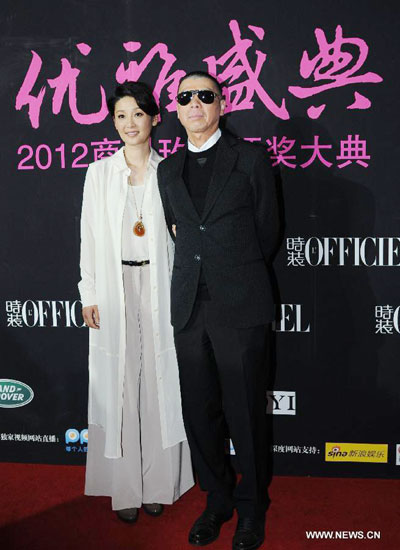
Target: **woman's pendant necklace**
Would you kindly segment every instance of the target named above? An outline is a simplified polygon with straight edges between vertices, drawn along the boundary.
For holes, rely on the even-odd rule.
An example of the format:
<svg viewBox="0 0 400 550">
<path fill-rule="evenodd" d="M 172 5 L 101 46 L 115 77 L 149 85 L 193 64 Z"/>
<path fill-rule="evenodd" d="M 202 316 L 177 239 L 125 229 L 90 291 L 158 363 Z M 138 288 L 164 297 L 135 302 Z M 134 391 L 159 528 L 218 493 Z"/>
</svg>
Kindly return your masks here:
<svg viewBox="0 0 400 550">
<path fill-rule="evenodd" d="M 136 236 L 141 237 L 145 235 L 145 227 L 143 223 L 141 218 L 139 218 L 139 220 L 134 224 L 133 228 L 133 232 Z"/>
<path fill-rule="evenodd" d="M 133 191 L 133 195 L 135 206 L 136 213 L 138 217 L 138 219 L 133 226 L 133 233 L 135 236 L 142 237 L 144 236 L 146 231 L 142 219 L 142 211 L 144 195 L 144 191 L 143 191 L 141 207 L 140 208 L 140 214 L 139 214 L 137 206 L 135 194 L 134 189 Z M 132 187 L 133 187 L 133 183 L 130 176 L 129 178 L 128 176 L 128 184 Z"/>
</svg>

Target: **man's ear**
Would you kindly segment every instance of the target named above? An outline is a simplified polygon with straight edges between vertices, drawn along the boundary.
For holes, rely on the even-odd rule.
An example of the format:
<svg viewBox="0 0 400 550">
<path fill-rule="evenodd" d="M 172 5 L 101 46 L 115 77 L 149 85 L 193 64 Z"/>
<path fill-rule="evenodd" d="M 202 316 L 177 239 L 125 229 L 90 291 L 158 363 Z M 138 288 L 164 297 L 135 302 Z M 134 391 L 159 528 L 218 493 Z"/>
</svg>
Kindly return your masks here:
<svg viewBox="0 0 400 550">
<path fill-rule="evenodd" d="M 224 97 L 222 97 L 220 101 L 221 116 L 223 116 L 226 108 L 226 101 Z"/>
</svg>

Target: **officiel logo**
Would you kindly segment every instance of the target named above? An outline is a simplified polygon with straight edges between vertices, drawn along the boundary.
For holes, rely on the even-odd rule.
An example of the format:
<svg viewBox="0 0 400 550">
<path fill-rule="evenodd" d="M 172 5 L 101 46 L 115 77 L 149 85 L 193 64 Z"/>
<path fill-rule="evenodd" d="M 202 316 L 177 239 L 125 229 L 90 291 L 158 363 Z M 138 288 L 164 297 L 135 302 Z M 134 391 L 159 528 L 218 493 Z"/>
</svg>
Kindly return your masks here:
<svg viewBox="0 0 400 550">
<path fill-rule="evenodd" d="M 388 463 L 388 444 L 374 444 L 352 443 L 327 443 L 325 445 L 325 461 L 336 462 L 360 462 L 383 463 Z"/>
<path fill-rule="evenodd" d="M 296 415 L 296 392 L 292 391 L 267 391 L 267 414 L 282 415 Z"/>
<path fill-rule="evenodd" d="M 397 444 L 396 447 L 396 465 L 400 466 L 400 444 Z"/>
<path fill-rule="evenodd" d="M 0 407 L 5 408 L 15 408 L 24 406 L 31 402 L 34 396 L 33 390 L 27 385 L 19 381 L 11 379 L 0 379 Z"/>
<path fill-rule="evenodd" d="M 68 301 L 56 300 L 52 301 L 46 300 L 28 300 L 24 302 L 17 300 L 6 301 L 7 327 L 27 327 L 31 328 L 36 327 L 73 327 L 82 328 L 84 324 L 81 314 L 81 300 L 76 300 L 72 302 Z"/>
<path fill-rule="evenodd" d="M 400 327 L 399 318 L 400 306 L 395 307 L 390 305 L 379 305 L 375 307 L 375 334 L 394 334 L 394 331 L 400 334 Z"/>
<path fill-rule="evenodd" d="M 286 238 L 287 255 L 287 265 L 295 267 L 314 266 L 364 266 L 368 267 L 379 266 L 400 266 L 400 237 L 311 237 L 307 239 L 299 236 Z"/>
<path fill-rule="evenodd" d="M 272 330 L 279 332 L 297 332 L 301 333 L 310 332 L 310 323 L 303 320 L 302 308 L 302 304 L 281 304 L 279 313 L 276 318 L 280 319 L 272 323 Z"/>
</svg>

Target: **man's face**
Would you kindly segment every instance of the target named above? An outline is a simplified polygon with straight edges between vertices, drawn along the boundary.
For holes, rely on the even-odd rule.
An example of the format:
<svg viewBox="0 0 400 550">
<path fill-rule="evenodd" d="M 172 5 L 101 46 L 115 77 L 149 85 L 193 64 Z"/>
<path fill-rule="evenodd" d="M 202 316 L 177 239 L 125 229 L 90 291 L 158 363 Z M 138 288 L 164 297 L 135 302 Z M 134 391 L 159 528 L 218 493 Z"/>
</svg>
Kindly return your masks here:
<svg viewBox="0 0 400 550">
<path fill-rule="evenodd" d="M 215 96 L 213 103 L 209 104 L 202 103 L 198 96 L 194 95 L 188 105 L 182 106 L 177 103 L 177 111 L 178 117 L 188 134 L 207 134 L 211 135 L 217 130 L 219 123 L 219 118 L 223 115 L 225 107 L 225 100 Z M 190 77 L 182 82 L 179 88 L 178 93 L 186 91 L 197 90 L 211 90 L 218 94 L 219 92 L 213 81 L 205 77 Z"/>
</svg>

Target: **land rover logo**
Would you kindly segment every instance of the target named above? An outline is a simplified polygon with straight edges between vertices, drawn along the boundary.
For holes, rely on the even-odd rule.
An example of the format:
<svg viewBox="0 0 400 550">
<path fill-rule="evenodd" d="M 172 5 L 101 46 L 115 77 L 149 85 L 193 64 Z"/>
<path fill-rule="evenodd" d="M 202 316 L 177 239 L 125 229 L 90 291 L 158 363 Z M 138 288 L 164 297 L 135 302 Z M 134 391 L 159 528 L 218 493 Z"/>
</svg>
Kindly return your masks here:
<svg viewBox="0 0 400 550">
<path fill-rule="evenodd" d="M 11 379 L 0 379 L 0 407 L 5 408 L 14 408 L 23 406 L 31 402 L 34 396 L 33 390 L 27 385 L 19 381 Z"/>
</svg>

